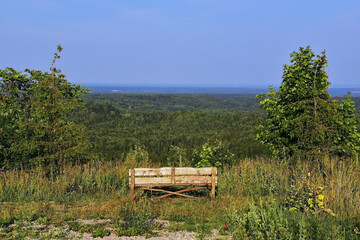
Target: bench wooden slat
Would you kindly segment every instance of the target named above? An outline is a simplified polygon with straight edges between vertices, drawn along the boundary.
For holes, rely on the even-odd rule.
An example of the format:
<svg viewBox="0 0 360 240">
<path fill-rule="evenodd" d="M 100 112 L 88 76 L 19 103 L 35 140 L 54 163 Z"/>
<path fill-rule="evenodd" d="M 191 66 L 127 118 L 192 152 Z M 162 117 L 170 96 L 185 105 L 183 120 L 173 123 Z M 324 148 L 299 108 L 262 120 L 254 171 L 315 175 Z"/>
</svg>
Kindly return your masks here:
<svg viewBox="0 0 360 240">
<path fill-rule="evenodd" d="M 168 193 L 158 198 L 162 198 L 173 195 L 177 195 L 185 197 L 190 197 L 179 192 L 185 192 L 189 190 L 182 190 L 175 192 L 154 188 L 152 187 L 181 186 L 191 186 L 196 187 L 192 189 L 203 188 L 208 188 L 210 191 L 210 199 L 214 199 L 215 195 L 215 187 L 217 184 L 218 177 L 217 176 L 217 170 L 215 167 L 199 168 L 185 168 L 166 167 L 162 168 L 137 168 L 129 170 L 129 182 L 131 190 L 131 198 L 134 202 L 135 198 L 135 190 L 140 189 L 164 192 Z"/>
<path fill-rule="evenodd" d="M 150 176 L 171 176 L 171 167 L 166 167 L 162 168 L 135 168 L 135 175 L 136 177 L 140 177 L 145 176 L 143 177 Z M 175 176 L 199 176 L 206 175 L 210 176 L 212 173 L 211 167 L 207 167 L 209 168 L 174 168 L 175 170 Z M 131 176 L 130 171 L 129 172 L 129 176 Z M 217 171 L 217 169 L 215 173 L 216 175 Z"/>
<path fill-rule="evenodd" d="M 182 186 L 183 184 L 190 185 L 207 185 L 212 183 L 212 179 L 211 176 L 175 176 L 174 181 L 173 183 L 171 177 L 147 177 L 135 178 L 135 186 L 139 186 L 158 185 L 165 185 L 165 184 L 169 186 Z M 217 182 L 217 177 L 215 177 L 215 185 Z"/>
</svg>

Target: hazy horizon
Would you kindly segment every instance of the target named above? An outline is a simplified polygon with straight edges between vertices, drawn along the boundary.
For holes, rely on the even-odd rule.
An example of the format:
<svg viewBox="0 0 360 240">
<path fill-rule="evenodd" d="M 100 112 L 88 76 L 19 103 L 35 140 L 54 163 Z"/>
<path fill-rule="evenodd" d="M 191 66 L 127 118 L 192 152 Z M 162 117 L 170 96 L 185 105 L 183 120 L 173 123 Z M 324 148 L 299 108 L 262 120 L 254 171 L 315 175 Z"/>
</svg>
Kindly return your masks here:
<svg viewBox="0 0 360 240">
<path fill-rule="evenodd" d="M 27 68 L 48 71 L 57 44 L 61 44 L 64 50 L 57 64 L 70 82 L 86 85 L 117 85 L 156 86 L 160 85 L 203 86 L 268 87 L 269 85 L 280 86 L 283 64 L 289 64 L 290 54 L 309 44 L 317 55 L 326 48 L 329 65 L 327 69 L 332 87 L 359 87 L 360 83 L 357 71 L 360 61 L 359 47 L 360 35 L 360 7 L 360 2 L 355 0 L 337 1 L 333 0 L 257 1 L 229 0 L 220 1 L 210 0 L 149 0 L 127 1 L 103 0 L 105 1 L 40 0 L 28 1 L 24 0 L 0 1 L 2 12 L 0 19 L 0 26 L 2 33 L 0 40 L 0 69 L 11 67 L 20 70 Z"/>
</svg>

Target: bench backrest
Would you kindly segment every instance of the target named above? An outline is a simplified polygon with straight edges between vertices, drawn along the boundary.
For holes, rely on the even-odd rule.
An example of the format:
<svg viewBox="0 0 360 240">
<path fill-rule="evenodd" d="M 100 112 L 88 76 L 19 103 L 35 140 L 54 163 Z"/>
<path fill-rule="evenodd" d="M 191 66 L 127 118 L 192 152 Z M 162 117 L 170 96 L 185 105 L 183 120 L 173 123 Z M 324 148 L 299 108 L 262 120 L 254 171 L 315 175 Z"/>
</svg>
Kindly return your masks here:
<svg viewBox="0 0 360 240">
<path fill-rule="evenodd" d="M 197 168 L 190 168 L 184 167 L 180 168 L 174 167 L 165 167 L 163 168 L 135 168 L 129 170 L 129 183 L 130 185 L 134 184 L 134 187 L 159 186 L 212 186 L 217 184 L 217 170 L 215 167 Z"/>
</svg>

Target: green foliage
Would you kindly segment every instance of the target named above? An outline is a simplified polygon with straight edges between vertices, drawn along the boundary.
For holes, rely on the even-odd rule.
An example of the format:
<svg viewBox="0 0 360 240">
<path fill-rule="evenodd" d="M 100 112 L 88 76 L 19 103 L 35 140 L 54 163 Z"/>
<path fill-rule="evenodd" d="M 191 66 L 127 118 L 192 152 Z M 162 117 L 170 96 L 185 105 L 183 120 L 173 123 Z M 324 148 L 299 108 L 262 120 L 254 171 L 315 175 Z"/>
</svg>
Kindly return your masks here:
<svg viewBox="0 0 360 240">
<path fill-rule="evenodd" d="M 201 94 L 203 95 L 195 94 L 96 94 L 88 94 L 85 98 L 88 102 L 95 103 L 102 103 L 102 108 L 109 108 L 110 106 L 114 106 L 114 112 L 119 111 L 130 114 L 134 113 L 155 112 L 168 112 L 183 111 L 196 110 L 216 112 L 243 112 L 241 113 L 259 112 L 259 102 L 255 99 L 255 95 L 247 94 Z M 97 106 L 98 109 L 101 106 Z"/>
<path fill-rule="evenodd" d="M 359 149 L 359 135 L 356 128 L 355 111 L 354 105 L 349 96 L 347 96 L 340 102 L 337 100 L 332 100 L 328 93 L 328 89 L 330 84 L 325 68 L 327 65 L 325 51 L 314 59 L 315 55 L 309 47 L 304 48 L 300 48 L 298 52 L 291 53 L 291 65 L 284 65 L 283 80 L 278 93 L 271 86 L 269 93 L 258 95 L 258 98 L 262 100 L 260 104 L 261 108 L 267 111 L 267 119 L 264 125 L 258 126 L 258 132 L 257 139 L 268 146 L 274 155 L 278 157 L 291 157 L 298 158 L 313 159 L 320 155 L 333 154 L 337 154 L 343 156 L 354 156 Z"/>
<path fill-rule="evenodd" d="M 211 233 L 211 226 L 204 221 L 200 221 L 196 226 L 195 224 L 196 228 L 196 229 L 198 233 L 198 239 L 207 239 L 208 237 Z"/>
<path fill-rule="evenodd" d="M 186 149 L 182 148 L 177 146 L 171 145 L 169 152 L 169 156 L 167 159 L 168 166 L 177 167 L 184 167 L 188 166 L 189 162 L 188 164 L 186 153 Z"/>
<path fill-rule="evenodd" d="M 82 226 L 79 222 L 75 221 L 71 221 L 67 222 L 67 224 L 70 230 L 77 232 L 81 232 L 81 228 Z"/>
<path fill-rule="evenodd" d="M 329 215 L 320 217 L 319 215 L 309 214 L 301 214 L 289 211 L 284 207 L 272 200 L 268 202 L 257 205 L 251 204 L 248 210 L 244 212 L 240 212 L 234 209 L 229 215 L 229 229 L 233 235 L 233 239 L 306 239 L 312 239 L 316 240 L 327 239 L 357 239 L 356 226 L 347 222 L 338 221 L 333 217 Z"/>
<path fill-rule="evenodd" d="M 8 210 L 3 210 L 0 206 L 0 209 L 2 213 L 0 216 L 0 228 L 5 227 L 6 227 L 14 222 L 15 218 L 14 213 L 12 211 Z"/>
<path fill-rule="evenodd" d="M 144 146 L 139 145 L 135 145 L 133 149 L 131 149 L 126 158 L 127 161 L 138 162 L 136 163 L 145 162 L 149 162 L 149 157 L 148 153 L 145 148 Z"/>
<path fill-rule="evenodd" d="M 94 238 L 98 237 L 102 238 L 106 236 L 108 236 L 112 233 L 110 231 L 100 227 L 101 228 L 96 228 L 92 233 L 92 237 Z"/>
<path fill-rule="evenodd" d="M 84 126 L 80 124 L 76 124 L 67 119 L 67 115 L 70 111 L 83 106 L 82 98 L 90 89 L 83 88 L 79 85 L 72 84 L 67 81 L 61 71 L 55 68 L 55 61 L 61 57 L 57 54 L 63 50 L 59 45 L 57 51 L 54 55 L 53 63 L 51 69 L 51 73 L 26 69 L 24 74 L 11 68 L 5 68 L 5 70 L 0 70 L 0 127 L 0 167 L 10 168 L 17 167 L 52 166 L 57 167 L 63 163 L 83 160 L 86 155 L 86 150 L 89 145 L 83 138 Z"/>
<path fill-rule="evenodd" d="M 294 184 L 291 185 L 289 191 L 287 195 L 286 204 L 289 208 L 290 211 L 298 211 L 304 213 L 309 212 L 313 214 L 326 213 L 331 214 L 329 215 L 336 216 L 331 209 L 325 207 L 324 202 L 324 186 L 317 186 L 313 184 L 308 184 L 309 181 L 305 181 L 299 188 Z"/>
<path fill-rule="evenodd" d="M 143 234 L 151 231 L 152 225 L 154 220 L 151 217 L 149 213 L 145 209 L 139 213 L 136 213 L 136 211 L 127 208 L 121 210 L 119 218 L 115 224 L 116 232 L 118 236 L 133 236 Z"/>
<path fill-rule="evenodd" d="M 144 146 L 147 151 L 152 162 L 160 163 L 164 166 L 169 166 L 168 157 L 175 161 L 178 155 L 173 151 L 171 146 L 176 146 L 185 150 L 182 160 L 188 166 L 187 162 L 191 163 L 191 159 L 193 151 L 200 148 L 211 136 L 217 134 L 227 149 L 231 150 L 237 159 L 259 155 L 269 155 L 269 152 L 264 145 L 255 140 L 254 127 L 264 122 L 264 114 L 258 112 L 250 113 L 243 112 L 241 108 L 236 112 L 225 107 L 220 111 L 205 110 L 200 107 L 196 110 L 168 111 L 148 110 L 147 99 L 154 104 L 163 106 L 170 97 L 161 95 L 138 95 L 88 94 L 86 98 L 92 101 L 86 102 L 85 108 L 71 112 L 71 119 L 75 122 L 81 122 L 84 118 L 86 127 L 85 136 L 94 146 L 91 152 L 98 154 L 102 160 L 112 160 L 125 159 L 127 153 L 137 145 Z M 217 107 L 212 105 L 212 96 L 190 96 L 195 102 L 200 101 L 210 108 Z M 231 101 L 246 105 L 248 101 L 256 102 L 256 100 L 240 96 L 228 97 Z M 172 96 L 184 105 L 189 98 L 189 96 Z M 130 110 L 121 103 L 132 106 Z"/>
<path fill-rule="evenodd" d="M 234 154 L 232 154 L 229 150 L 225 149 L 225 147 L 223 143 L 215 136 L 211 137 L 213 138 L 208 139 L 208 140 L 202 147 L 200 152 L 194 151 L 192 160 L 195 166 L 198 167 L 215 167 L 222 168 L 226 165 L 231 165 L 233 161 Z"/>
</svg>

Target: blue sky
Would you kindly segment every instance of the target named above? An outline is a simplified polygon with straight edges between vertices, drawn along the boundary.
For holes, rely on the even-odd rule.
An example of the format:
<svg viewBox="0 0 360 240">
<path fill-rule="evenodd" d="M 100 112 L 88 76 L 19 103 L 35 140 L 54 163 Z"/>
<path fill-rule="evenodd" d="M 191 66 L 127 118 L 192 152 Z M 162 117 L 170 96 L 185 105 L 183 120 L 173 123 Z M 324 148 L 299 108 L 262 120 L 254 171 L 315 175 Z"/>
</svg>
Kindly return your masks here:
<svg viewBox="0 0 360 240">
<path fill-rule="evenodd" d="M 88 85 L 131 85 L 152 86 L 156 85 L 223 86 L 265 87 L 280 84 L 283 65 L 289 62 L 289 54 L 300 47 L 310 45 L 317 54 L 326 48 L 329 64 L 328 71 L 333 87 L 360 87 L 360 79 L 358 71 L 360 67 L 360 0 L 246 0 L 100 0 L 96 1 L 92 0 L 0 0 L 0 69 L 8 66 L 20 70 L 27 68 L 48 71 L 56 45 L 61 44 L 64 50 L 58 64 L 70 82 Z"/>
</svg>

